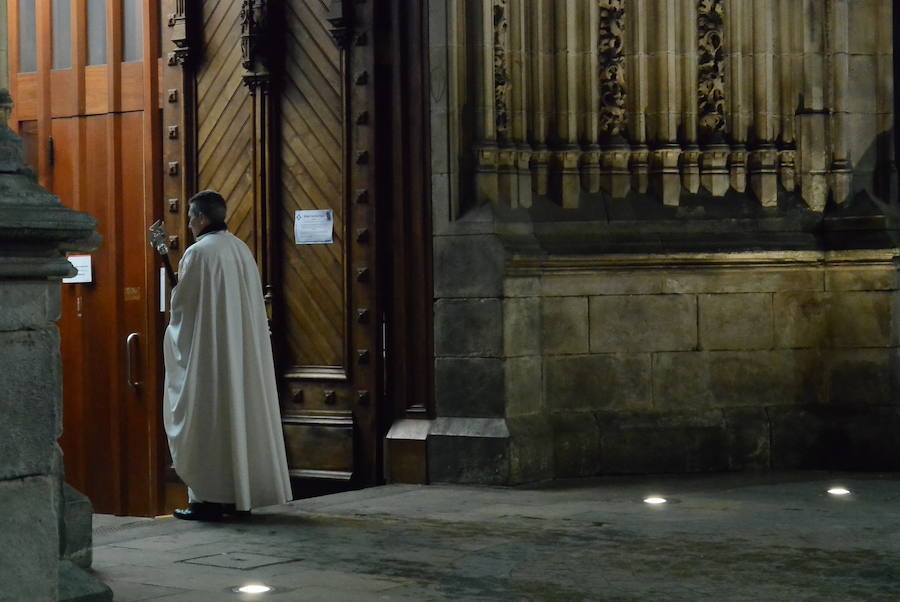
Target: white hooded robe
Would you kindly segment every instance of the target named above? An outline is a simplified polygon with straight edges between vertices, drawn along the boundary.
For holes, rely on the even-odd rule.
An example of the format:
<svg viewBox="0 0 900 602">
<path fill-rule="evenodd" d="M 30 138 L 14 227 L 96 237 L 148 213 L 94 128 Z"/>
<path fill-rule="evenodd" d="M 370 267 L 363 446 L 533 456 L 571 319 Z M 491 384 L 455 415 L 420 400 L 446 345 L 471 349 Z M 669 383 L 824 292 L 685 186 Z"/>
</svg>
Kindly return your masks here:
<svg viewBox="0 0 900 602">
<path fill-rule="evenodd" d="M 179 282 L 171 294 L 171 318 L 164 337 L 165 380 L 164 421 L 175 470 L 191 490 L 193 500 L 235 504 L 237 510 L 284 503 L 292 498 L 283 437 L 269 332 L 258 268 L 246 244 L 225 230 L 203 234 L 185 252 L 179 264 Z"/>
</svg>

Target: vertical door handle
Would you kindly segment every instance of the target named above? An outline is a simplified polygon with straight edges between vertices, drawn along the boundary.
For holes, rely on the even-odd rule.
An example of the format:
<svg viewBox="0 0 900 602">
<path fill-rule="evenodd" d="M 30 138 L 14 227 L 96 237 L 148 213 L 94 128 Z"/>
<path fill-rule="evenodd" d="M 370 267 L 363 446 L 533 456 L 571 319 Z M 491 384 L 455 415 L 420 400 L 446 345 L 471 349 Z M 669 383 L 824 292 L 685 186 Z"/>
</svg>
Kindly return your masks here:
<svg viewBox="0 0 900 602">
<path fill-rule="evenodd" d="M 134 379 L 134 362 L 138 352 L 139 334 L 135 332 L 130 334 L 129 334 L 126 340 L 126 372 L 128 385 L 133 389 L 137 390 L 141 386 L 141 382 Z"/>
</svg>

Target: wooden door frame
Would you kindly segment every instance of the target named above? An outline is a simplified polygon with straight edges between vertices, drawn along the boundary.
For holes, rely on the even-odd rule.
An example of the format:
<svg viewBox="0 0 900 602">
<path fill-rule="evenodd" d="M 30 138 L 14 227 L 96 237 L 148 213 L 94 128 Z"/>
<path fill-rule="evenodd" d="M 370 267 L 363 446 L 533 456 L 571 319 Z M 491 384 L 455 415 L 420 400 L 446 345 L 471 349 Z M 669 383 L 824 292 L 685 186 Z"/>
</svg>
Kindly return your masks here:
<svg viewBox="0 0 900 602">
<path fill-rule="evenodd" d="M 393 244 L 384 248 L 381 259 L 385 267 L 386 281 L 384 289 L 390 296 L 387 312 L 390 362 L 386 394 L 391 411 L 385 413 L 382 429 L 384 435 L 393 422 L 400 418 L 429 419 L 434 417 L 433 334 L 433 279 L 431 189 L 431 154 L 428 45 L 428 23 L 427 0 L 382 0 L 387 7 L 382 11 L 383 19 L 379 26 L 386 34 L 379 51 L 386 58 L 376 79 L 388 78 L 389 84 L 381 87 L 378 99 L 388 117 L 380 122 L 376 135 L 382 142 L 378 148 L 390 148 L 390 153 L 382 150 L 379 171 L 390 175 L 381 182 L 380 197 L 389 201 L 380 217 L 381 226 Z"/>
</svg>

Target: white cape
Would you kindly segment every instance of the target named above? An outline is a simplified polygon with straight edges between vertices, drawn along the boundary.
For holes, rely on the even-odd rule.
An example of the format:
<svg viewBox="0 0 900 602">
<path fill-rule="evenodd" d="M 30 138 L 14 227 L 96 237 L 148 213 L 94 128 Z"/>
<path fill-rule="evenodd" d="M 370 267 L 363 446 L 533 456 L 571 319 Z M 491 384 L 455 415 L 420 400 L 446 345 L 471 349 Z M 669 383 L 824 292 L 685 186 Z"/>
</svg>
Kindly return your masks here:
<svg viewBox="0 0 900 602">
<path fill-rule="evenodd" d="M 238 511 L 290 501 L 291 494 L 270 341 L 259 272 L 247 245 L 225 230 L 202 235 L 185 251 L 179 266 L 179 282 L 172 292 L 171 319 L 163 339 L 166 370 L 163 407 L 164 421 L 175 469 L 199 501 L 234 503 Z"/>
</svg>

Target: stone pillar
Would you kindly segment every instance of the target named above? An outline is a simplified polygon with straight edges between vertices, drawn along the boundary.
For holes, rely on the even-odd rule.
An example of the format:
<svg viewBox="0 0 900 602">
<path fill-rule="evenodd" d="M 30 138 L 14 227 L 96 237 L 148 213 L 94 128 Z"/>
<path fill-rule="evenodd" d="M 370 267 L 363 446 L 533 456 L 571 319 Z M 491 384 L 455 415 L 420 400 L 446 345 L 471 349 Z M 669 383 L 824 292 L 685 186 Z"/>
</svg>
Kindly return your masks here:
<svg viewBox="0 0 900 602">
<path fill-rule="evenodd" d="M 4 123 L 11 103 L 6 90 L 0 91 L 0 108 L 5 114 L 0 129 L 0 515 L 4 516 L 0 535 L 0 598 L 7 600 L 111 600 L 111 591 L 91 578 L 72 562 L 89 563 L 89 553 L 81 546 L 68 545 L 66 508 L 91 509 L 74 491 L 63 489 L 62 453 L 57 443 L 62 429 L 62 394 L 59 334 L 56 322 L 60 314 L 60 280 L 74 271 L 64 254 L 68 250 L 85 250 L 96 246 L 95 221 L 89 216 L 63 207 L 57 198 L 39 187 L 33 173 L 24 163 L 21 141 Z M 89 542 L 90 522 L 88 513 L 87 532 L 79 534 Z M 77 531 L 70 530 L 69 536 L 78 536 Z"/>
</svg>

